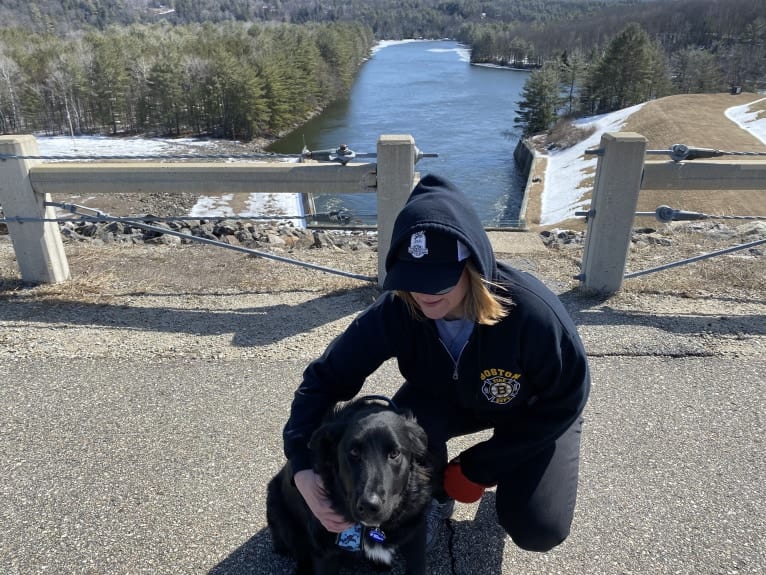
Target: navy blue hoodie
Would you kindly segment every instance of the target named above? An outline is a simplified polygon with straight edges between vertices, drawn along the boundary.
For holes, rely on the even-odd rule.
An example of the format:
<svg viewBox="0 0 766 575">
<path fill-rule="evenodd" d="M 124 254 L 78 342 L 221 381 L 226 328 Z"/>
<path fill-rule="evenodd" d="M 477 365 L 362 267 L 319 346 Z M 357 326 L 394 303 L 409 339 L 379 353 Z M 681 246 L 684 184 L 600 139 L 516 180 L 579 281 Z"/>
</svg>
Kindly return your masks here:
<svg viewBox="0 0 766 575">
<path fill-rule="evenodd" d="M 445 347 L 432 320 L 412 318 L 403 300 L 392 292 L 385 292 L 353 321 L 305 371 L 302 382 L 295 394 L 290 417 L 284 429 L 284 448 L 294 472 L 311 467 L 308 441 L 328 409 L 337 402 L 354 398 L 366 380 L 384 361 L 395 357 L 404 380 L 421 387 L 423 393 L 441 399 L 449 395 L 471 421 L 485 421 L 493 436 L 460 453 L 462 470 L 469 479 L 489 486 L 557 439 L 580 415 L 588 398 L 590 383 L 586 354 L 571 318 L 555 295 L 536 278 L 496 260 L 488 237 L 466 196 L 442 178 L 430 175 L 421 178 L 396 220 L 386 266 L 389 270 L 397 247 L 418 230 L 435 230 L 452 235 L 465 244 L 478 271 L 500 287 L 494 289 L 514 302 L 507 317 L 494 326 L 475 325 L 469 340 L 456 363 Z"/>
</svg>

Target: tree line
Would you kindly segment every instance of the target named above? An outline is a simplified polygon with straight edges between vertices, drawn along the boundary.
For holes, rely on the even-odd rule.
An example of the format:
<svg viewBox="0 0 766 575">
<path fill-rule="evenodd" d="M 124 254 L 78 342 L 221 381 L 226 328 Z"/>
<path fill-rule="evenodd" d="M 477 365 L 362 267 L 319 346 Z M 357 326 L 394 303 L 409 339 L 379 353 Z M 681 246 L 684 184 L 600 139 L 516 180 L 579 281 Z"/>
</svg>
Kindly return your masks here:
<svg viewBox="0 0 766 575">
<path fill-rule="evenodd" d="M 577 24 L 570 25 L 569 38 L 559 23 L 548 26 L 550 42 L 545 45 L 543 54 L 536 50 L 524 51 L 524 47 L 538 46 L 530 39 L 527 43 L 514 36 L 521 54 L 533 53 L 540 68 L 531 74 L 524 88 L 515 123 L 527 134 L 545 131 L 562 116 L 593 115 L 617 110 L 670 94 L 724 92 L 733 89 L 756 91 L 766 86 L 766 7 L 761 0 L 729 0 L 725 4 L 708 0 L 681 0 L 673 4 L 673 11 L 662 10 L 659 3 L 647 5 L 640 16 L 630 13 L 619 19 L 607 11 L 602 22 L 593 21 L 587 31 L 602 30 L 599 42 L 590 44 L 575 32 Z M 636 20 L 625 25 L 625 16 L 636 16 Z M 609 33 L 617 24 L 623 27 L 614 34 Z M 525 35 L 531 39 L 536 31 Z M 502 47 L 512 44 L 499 42 Z"/>
<path fill-rule="evenodd" d="M 240 138 L 277 134 L 305 120 L 340 95 L 346 95 L 355 74 L 375 39 L 452 37 L 470 46 L 473 63 L 495 63 L 535 69 L 526 85 L 517 120 L 527 134 L 546 129 L 558 116 L 603 113 L 672 93 L 719 92 L 736 85 L 752 91 L 766 84 L 766 11 L 763 0 L 449 0 L 95 0 L 4 0 L 0 7 L 0 75 L 0 132 L 39 130 L 84 132 L 98 130 L 166 133 L 205 132 Z"/>
<path fill-rule="evenodd" d="M 31 34 L 21 29 L 0 29 L 0 133 L 40 132 L 53 133 L 151 133 L 169 135 L 193 133 L 248 140 L 259 136 L 273 137 L 305 121 L 340 96 L 347 95 L 359 66 L 369 55 L 374 39 L 369 27 L 353 23 L 294 25 L 249 24 L 233 22 L 226 24 L 199 24 L 176 26 L 166 23 L 109 28 L 62 36 L 49 33 Z"/>
<path fill-rule="evenodd" d="M 290 23 L 355 21 L 368 25 L 378 39 L 431 38 L 455 37 L 462 24 L 473 22 L 531 22 L 568 20 L 593 14 L 606 6 L 643 4 L 646 0 L 334 0 L 6 0 L 0 3 L 0 21 L 7 26 L 65 34 L 88 26 L 103 29 L 111 25 L 150 24 L 161 20 L 178 25 L 208 22 L 217 23 L 237 21 L 246 22 L 268 21 Z"/>
<path fill-rule="evenodd" d="M 659 97 L 673 93 L 665 65 L 664 55 L 640 25 L 631 22 L 608 45 L 603 55 L 587 67 L 583 60 L 564 52 L 557 61 L 546 62 L 539 70 L 533 71 L 524 86 L 515 123 L 520 127 L 525 135 L 546 131 L 563 116 L 592 115 L 621 109 Z"/>
</svg>

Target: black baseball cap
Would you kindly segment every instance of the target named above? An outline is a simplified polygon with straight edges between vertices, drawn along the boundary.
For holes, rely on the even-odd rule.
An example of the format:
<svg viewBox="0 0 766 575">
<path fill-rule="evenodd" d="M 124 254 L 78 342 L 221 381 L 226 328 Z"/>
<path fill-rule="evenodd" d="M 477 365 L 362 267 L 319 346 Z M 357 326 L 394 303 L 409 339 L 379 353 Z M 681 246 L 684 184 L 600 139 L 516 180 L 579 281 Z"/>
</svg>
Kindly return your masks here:
<svg viewBox="0 0 766 575">
<path fill-rule="evenodd" d="M 387 290 L 397 290 L 437 295 L 445 293 L 456 287 L 470 254 L 466 246 L 454 236 L 441 232 L 429 230 L 419 230 L 410 234 L 395 248 L 395 256 L 388 270 L 382 287 Z"/>
</svg>

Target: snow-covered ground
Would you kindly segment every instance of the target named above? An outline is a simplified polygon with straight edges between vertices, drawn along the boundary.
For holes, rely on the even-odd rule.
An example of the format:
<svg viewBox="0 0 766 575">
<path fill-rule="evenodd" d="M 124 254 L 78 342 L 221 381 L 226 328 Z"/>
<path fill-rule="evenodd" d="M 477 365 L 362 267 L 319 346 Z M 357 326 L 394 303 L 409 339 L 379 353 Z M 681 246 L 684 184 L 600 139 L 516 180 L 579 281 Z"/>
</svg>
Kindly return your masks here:
<svg viewBox="0 0 766 575">
<path fill-rule="evenodd" d="M 729 108 L 725 113 L 728 118 L 736 123 L 742 128 L 750 133 L 757 138 L 766 144 L 766 118 L 757 119 L 758 111 L 750 111 L 754 103 L 764 102 L 766 98 L 762 98 L 754 102 L 740 106 Z"/>
<path fill-rule="evenodd" d="M 101 136 L 68 137 L 64 136 L 48 137 L 37 136 L 37 141 L 41 156 L 54 156 L 94 158 L 113 156 L 127 157 L 156 156 L 158 160 L 169 159 L 174 155 L 219 155 L 214 142 L 189 138 L 171 139 L 150 139 L 137 137 L 127 138 L 112 138 Z M 244 209 L 236 213 L 232 207 L 234 196 L 230 194 L 215 196 L 201 196 L 188 215 L 195 217 L 218 217 L 233 216 L 248 217 L 268 215 L 300 216 L 304 215 L 300 194 L 275 194 L 253 193 L 244 203 Z M 303 227 L 306 223 L 301 219 L 292 219 L 293 225 Z M 233 157 L 229 161 L 233 162 L 237 159 Z M 83 200 L 87 205 L 87 198 Z"/>
<path fill-rule="evenodd" d="M 582 185 L 597 164 L 597 156 L 583 156 L 585 150 L 598 147 L 603 133 L 620 131 L 629 117 L 644 105 L 642 104 L 604 115 L 580 119 L 574 123 L 581 127 L 591 126 L 596 129 L 589 138 L 567 149 L 550 153 L 548 157 L 544 190 L 542 195 L 541 224 L 552 225 L 572 217 L 576 211 L 587 209 L 590 200 L 582 199 L 591 187 Z M 750 112 L 752 105 L 765 99 L 730 108 L 726 112 L 727 117 L 762 141 L 766 144 L 766 118 L 757 119 L 757 112 Z"/>
<path fill-rule="evenodd" d="M 588 138 L 569 148 L 549 153 L 546 170 L 545 181 L 541 204 L 541 224 L 548 225 L 557 223 L 573 216 L 575 211 L 586 209 L 589 200 L 583 199 L 583 195 L 591 189 L 582 183 L 596 166 L 597 156 L 583 156 L 585 150 L 598 147 L 603 132 L 619 132 L 629 117 L 644 105 L 640 104 L 636 106 L 608 114 L 580 119 L 574 122 L 579 127 L 591 127 L 595 130 Z"/>
</svg>

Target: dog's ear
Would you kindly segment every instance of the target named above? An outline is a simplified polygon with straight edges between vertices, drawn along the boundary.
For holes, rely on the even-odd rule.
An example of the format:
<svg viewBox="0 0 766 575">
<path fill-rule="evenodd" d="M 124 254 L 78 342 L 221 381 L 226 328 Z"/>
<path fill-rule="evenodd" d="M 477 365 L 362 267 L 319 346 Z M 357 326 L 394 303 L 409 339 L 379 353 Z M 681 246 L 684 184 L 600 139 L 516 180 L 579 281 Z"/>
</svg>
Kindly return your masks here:
<svg viewBox="0 0 766 575">
<path fill-rule="evenodd" d="M 345 427 L 338 422 L 331 422 L 323 425 L 313 433 L 309 442 L 309 447 L 314 455 L 315 461 L 325 464 L 331 464 L 335 462 L 337 458 L 337 447 L 341 439 L 343 431 Z"/>
<path fill-rule="evenodd" d="M 425 457 L 427 452 L 428 440 L 426 433 L 423 429 L 412 416 L 405 416 L 405 429 L 413 454 L 416 458 L 421 459 Z"/>
</svg>

